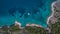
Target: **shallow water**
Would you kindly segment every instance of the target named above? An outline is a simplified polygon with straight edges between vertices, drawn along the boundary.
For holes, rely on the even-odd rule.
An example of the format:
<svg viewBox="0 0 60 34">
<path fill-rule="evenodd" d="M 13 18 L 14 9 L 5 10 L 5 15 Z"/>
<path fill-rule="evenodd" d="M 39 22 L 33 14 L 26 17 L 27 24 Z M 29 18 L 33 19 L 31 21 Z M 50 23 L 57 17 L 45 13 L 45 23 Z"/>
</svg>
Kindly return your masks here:
<svg viewBox="0 0 60 34">
<path fill-rule="evenodd" d="M 16 20 L 22 24 L 22 26 L 25 26 L 27 23 L 34 24 L 32 23 L 36 24 L 44 26 L 42 27 L 47 27 L 46 21 L 48 17 L 51 13 L 51 8 L 50 10 L 51 6 L 51 3 L 56 0 L 0 0 L 0 26 L 6 25 L 10 25 L 14 24 L 15 20 Z"/>
</svg>

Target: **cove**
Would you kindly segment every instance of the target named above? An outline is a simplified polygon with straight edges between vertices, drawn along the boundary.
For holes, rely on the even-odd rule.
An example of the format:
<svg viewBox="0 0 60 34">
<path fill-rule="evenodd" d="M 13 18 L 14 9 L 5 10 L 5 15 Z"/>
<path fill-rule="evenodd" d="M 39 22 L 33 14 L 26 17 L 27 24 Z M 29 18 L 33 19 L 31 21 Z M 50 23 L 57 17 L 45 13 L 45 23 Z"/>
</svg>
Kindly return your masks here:
<svg viewBox="0 0 60 34">
<path fill-rule="evenodd" d="M 0 0 L 0 26 L 9 25 L 10 25 L 14 24 L 15 20 L 21 23 L 23 27 L 28 23 L 31 24 L 36 24 L 44 26 L 42 27 L 47 27 L 47 22 L 46 24 L 47 19 L 51 13 L 51 3 L 56 0 Z"/>
</svg>

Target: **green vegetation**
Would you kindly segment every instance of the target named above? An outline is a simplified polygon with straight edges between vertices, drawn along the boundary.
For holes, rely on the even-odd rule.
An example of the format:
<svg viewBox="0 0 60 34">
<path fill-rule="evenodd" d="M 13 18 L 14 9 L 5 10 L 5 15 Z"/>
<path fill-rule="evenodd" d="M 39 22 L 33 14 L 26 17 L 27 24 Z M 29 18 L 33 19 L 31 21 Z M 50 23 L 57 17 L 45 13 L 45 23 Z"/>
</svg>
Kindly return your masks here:
<svg viewBox="0 0 60 34">
<path fill-rule="evenodd" d="M 37 27 L 25 27 L 26 30 L 31 34 L 48 34 L 48 31 L 43 28 Z"/>
<path fill-rule="evenodd" d="M 7 26 L 3 26 L 1 29 L 3 30 L 1 31 L 8 32 L 8 30 Z"/>
<path fill-rule="evenodd" d="M 50 27 L 53 34 L 60 34 L 60 25 L 59 24 L 60 22 L 56 22 L 55 24 L 51 24 L 51 27 Z"/>
<path fill-rule="evenodd" d="M 8 29 L 4 29 L 3 31 L 8 32 Z"/>
<path fill-rule="evenodd" d="M 11 26 L 11 31 L 20 31 L 18 24 L 17 26 Z"/>
<path fill-rule="evenodd" d="M 54 6 L 55 10 L 54 8 L 55 12 L 58 12 L 56 13 L 58 14 L 53 17 L 58 16 L 56 18 L 58 19 L 56 23 L 55 21 L 55 24 L 49 24 L 52 26 L 50 26 L 52 33 L 53 34 L 60 34 L 60 15 L 59 17 L 60 13 L 60 9 L 59 11 L 56 6 Z"/>
<path fill-rule="evenodd" d="M 52 26 L 50 26 L 52 33 L 53 34 L 60 34 L 60 18 L 56 18 L 58 19 L 57 23 L 56 21 L 55 24 L 49 24 Z"/>
<path fill-rule="evenodd" d="M 18 25 L 14 26 L 15 25 L 11 26 L 9 29 L 7 26 L 3 26 L 0 30 L 6 32 L 8 32 L 8 30 L 11 31 L 17 31 L 15 32 L 20 31 L 20 30 Z"/>
</svg>

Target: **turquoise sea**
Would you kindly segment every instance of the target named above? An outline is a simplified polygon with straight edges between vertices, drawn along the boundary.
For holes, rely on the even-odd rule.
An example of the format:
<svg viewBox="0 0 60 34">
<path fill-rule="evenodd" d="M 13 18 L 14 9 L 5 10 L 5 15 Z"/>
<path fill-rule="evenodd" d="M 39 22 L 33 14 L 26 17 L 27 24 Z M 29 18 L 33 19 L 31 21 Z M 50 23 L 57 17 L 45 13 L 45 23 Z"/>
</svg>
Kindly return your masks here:
<svg viewBox="0 0 60 34">
<path fill-rule="evenodd" d="M 51 3 L 56 0 L 0 0 L 0 26 L 9 25 L 15 24 L 13 23 L 16 21 L 17 21 L 21 23 L 23 27 L 28 23 L 31 24 L 36 24 L 44 26 L 42 27 L 47 27 L 47 24 L 46 24 L 48 16 L 51 14 Z"/>
</svg>

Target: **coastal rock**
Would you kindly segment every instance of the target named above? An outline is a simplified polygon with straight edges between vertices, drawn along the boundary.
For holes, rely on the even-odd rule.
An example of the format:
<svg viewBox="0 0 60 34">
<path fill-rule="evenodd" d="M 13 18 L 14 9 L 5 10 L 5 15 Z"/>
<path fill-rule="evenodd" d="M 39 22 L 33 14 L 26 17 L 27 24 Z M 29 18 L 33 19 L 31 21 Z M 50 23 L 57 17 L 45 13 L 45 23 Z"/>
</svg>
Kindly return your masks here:
<svg viewBox="0 0 60 34">
<path fill-rule="evenodd" d="M 15 22 L 15 26 L 18 25 L 20 26 L 18 27 L 21 27 L 21 23 L 16 21 Z"/>
</svg>

